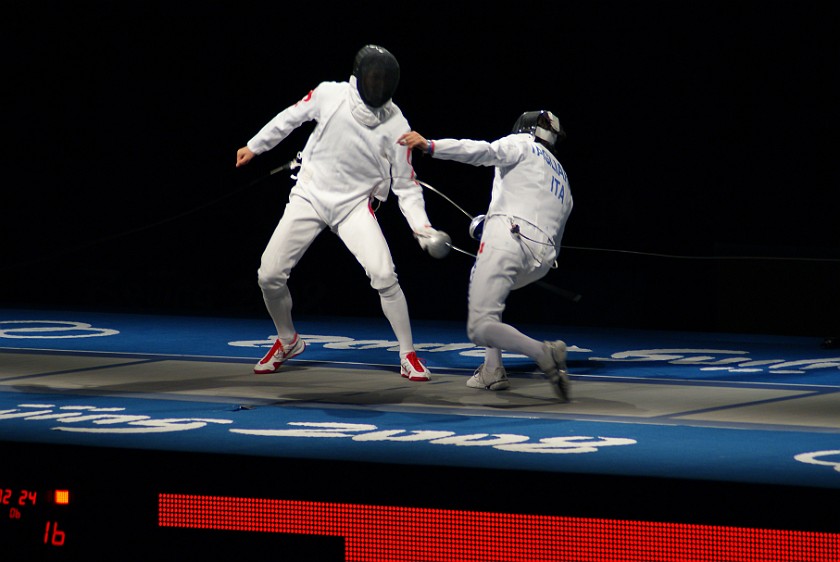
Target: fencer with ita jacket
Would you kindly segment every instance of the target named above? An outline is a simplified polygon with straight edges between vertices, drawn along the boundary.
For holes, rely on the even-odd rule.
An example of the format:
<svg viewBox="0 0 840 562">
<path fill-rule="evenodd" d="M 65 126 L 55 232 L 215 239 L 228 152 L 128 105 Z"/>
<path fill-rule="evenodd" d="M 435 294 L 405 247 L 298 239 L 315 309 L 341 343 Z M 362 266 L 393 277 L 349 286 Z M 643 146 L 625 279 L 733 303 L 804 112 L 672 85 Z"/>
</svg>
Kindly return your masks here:
<svg viewBox="0 0 840 562">
<path fill-rule="evenodd" d="M 513 133 L 493 142 L 465 139 L 438 139 L 431 142 L 431 153 L 434 158 L 456 161 L 477 166 L 494 166 L 495 170 L 490 203 L 486 215 L 479 253 L 479 260 L 484 246 L 491 245 L 500 249 L 508 248 L 527 257 L 525 268 L 529 262 L 535 269 L 533 273 L 518 278 L 514 288 L 521 287 L 546 274 L 559 254 L 563 234 L 573 207 L 573 200 L 566 173 L 557 158 L 543 145 L 536 141 L 530 133 Z M 510 236 L 518 232 L 523 236 Z"/>
<path fill-rule="evenodd" d="M 331 226 L 339 222 L 362 201 L 373 197 L 384 202 L 391 190 L 398 197 L 399 207 L 414 232 L 422 232 L 429 223 L 425 208 L 421 186 L 415 180 L 410 151 L 395 142 L 400 135 L 410 130 L 409 124 L 397 105 L 390 101 L 380 108 L 371 108 L 363 103 L 355 83 L 355 76 L 351 76 L 348 82 L 323 82 L 298 102 L 282 111 L 262 128 L 246 145 L 257 155 L 273 148 L 304 122 L 313 120 L 317 123 L 302 152 L 302 160 L 296 184 L 290 193 L 303 195 L 315 208 L 324 221 Z"/>
</svg>

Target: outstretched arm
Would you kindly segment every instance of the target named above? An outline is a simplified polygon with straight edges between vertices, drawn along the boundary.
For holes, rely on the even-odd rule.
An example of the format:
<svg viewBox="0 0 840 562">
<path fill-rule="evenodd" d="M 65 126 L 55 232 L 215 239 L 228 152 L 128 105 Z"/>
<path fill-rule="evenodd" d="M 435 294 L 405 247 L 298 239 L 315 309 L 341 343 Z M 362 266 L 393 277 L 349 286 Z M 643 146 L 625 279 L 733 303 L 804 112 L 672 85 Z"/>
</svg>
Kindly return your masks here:
<svg viewBox="0 0 840 562">
<path fill-rule="evenodd" d="M 311 91 L 299 101 L 283 110 L 270 121 L 243 147 L 237 150 L 236 167 L 240 167 L 247 164 L 257 155 L 270 150 L 287 137 L 290 133 L 304 122 L 318 118 L 319 112 L 319 100 L 322 95 L 329 95 L 335 91 L 334 85 L 321 83 L 318 87 Z"/>
<path fill-rule="evenodd" d="M 527 150 L 521 142 L 513 140 L 513 135 L 491 142 L 467 139 L 447 139 L 428 140 L 414 130 L 400 136 L 397 143 L 411 149 L 417 149 L 429 154 L 436 158 L 446 160 L 452 160 L 476 166 L 508 166 L 516 164 L 524 157 L 524 151 Z"/>
</svg>

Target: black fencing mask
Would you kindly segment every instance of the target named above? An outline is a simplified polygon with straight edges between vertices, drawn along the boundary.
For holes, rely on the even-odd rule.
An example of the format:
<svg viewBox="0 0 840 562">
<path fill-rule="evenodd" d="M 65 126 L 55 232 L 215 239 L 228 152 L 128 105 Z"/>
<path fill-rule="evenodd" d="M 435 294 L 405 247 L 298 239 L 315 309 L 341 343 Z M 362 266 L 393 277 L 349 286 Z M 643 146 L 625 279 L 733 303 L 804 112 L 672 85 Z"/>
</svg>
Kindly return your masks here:
<svg viewBox="0 0 840 562">
<path fill-rule="evenodd" d="M 558 143 L 566 139 L 566 134 L 557 117 L 548 110 L 524 112 L 516 121 L 512 130 L 513 133 L 528 133 L 532 134 L 545 145 L 552 148 Z"/>
<path fill-rule="evenodd" d="M 382 107 L 393 97 L 399 81 L 400 71 L 399 65 L 396 59 L 387 49 L 374 45 L 367 45 L 357 53 L 354 64 L 353 74 L 356 78 L 358 90 L 362 100 L 367 105 L 374 108 Z"/>
</svg>

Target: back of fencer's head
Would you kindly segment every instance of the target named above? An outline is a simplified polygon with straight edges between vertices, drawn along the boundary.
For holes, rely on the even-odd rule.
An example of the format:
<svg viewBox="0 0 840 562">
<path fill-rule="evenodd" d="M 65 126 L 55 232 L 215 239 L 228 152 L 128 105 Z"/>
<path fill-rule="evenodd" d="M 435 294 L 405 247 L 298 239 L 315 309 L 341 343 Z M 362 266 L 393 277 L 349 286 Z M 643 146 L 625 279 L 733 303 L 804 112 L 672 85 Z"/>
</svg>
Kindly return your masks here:
<svg viewBox="0 0 840 562">
<path fill-rule="evenodd" d="M 528 111 L 521 114 L 514 124 L 512 133 L 528 133 L 533 135 L 537 141 L 552 149 L 560 142 L 566 139 L 566 134 L 558 119 L 552 112 L 545 110 L 538 111 Z"/>
</svg>

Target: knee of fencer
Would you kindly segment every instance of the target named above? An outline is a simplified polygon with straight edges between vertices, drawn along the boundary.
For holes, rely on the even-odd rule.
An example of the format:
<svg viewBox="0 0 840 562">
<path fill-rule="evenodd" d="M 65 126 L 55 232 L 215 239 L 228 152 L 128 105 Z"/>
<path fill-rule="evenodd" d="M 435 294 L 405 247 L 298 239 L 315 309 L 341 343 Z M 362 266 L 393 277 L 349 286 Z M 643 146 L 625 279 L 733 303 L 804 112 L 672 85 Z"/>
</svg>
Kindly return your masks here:
<svg viewBox="0 0 840 562">
<path fill-rule="evenodd" d="M 370 281 L 371 287 L 378 291 L 381 296 L 392 296 L 401 290 L 395 275 L 378 276 L 370 275 Z"/>
<path fill-rule="evenodd" d="M 288 277 L 280 275 L 272 274 L 262 269 L 259 269 L 257 277 L 258 285 L 264 294 L 269 295 L 277 293 L 281 293 L 286 289 Z"/>
<path fill-rule="evenodd" d="M 467 336 L 471 342 L 477 345 L 485 345 L 484 341 L 485 331 L 490 322 L 489 318 L 485 316 L 477 317 L 469 316 L 467 324 Z"/>
<path fill-rule="evenodd" d="M 386 286 L 382 288 L 376 288 L 381 298 L 385 299 L 389 299 L 395 297 L 402 291 L 398 283 L 395 282 L 390 285 Z"/>
</svg>

